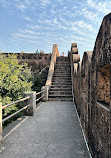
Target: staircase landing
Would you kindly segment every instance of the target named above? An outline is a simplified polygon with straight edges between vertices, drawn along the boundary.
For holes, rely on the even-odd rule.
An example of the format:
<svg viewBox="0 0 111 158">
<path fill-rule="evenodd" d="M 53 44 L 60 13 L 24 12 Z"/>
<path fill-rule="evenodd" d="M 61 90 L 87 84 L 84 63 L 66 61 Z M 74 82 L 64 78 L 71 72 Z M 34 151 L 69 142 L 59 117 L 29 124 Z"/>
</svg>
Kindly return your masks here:
<svg viewBox="0 0 111 158">
<path fill-rule="evenodd" d="M 1 158 L 88 158 L 90 157 L 86 147 L 79 121 L 76 112 L 74 105 L 74 103 L 70 102 L 59 102 L 55 101 L 57 102 L 50 102 L 42 103 L 38 108 L 34 117 L 28 117 L 3 140 L 3 144 L 4 148 L 0 155 Z"/>
</svg>

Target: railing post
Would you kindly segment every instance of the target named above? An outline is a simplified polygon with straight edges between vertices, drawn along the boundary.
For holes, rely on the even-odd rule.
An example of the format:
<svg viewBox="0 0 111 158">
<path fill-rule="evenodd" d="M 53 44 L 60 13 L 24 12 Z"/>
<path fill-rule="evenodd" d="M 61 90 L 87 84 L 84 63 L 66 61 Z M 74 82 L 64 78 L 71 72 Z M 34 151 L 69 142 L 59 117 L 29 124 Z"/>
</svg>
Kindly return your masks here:
<svg viewBox="0 0 111 158">
<path fill-rule="evenodd" d="M 30 105 L 26 110 L 26 114 L 29 116 L 33 116 L 35 114 L 36 104 L 36 92 L 34 91 L 30 91 L 32 92 L 27 92 L 23 93 L 25 94 L 25 97 L 30 96 L 30 98 L 27 102 L 28 105 Z"/>
<path fill-rule="evenodd" d="M 0 101 L 0 151 L 2 148 L 2 103 Z"/>
<path fill-rule="evenodd" d="M 49 90 L 49 86 L 43 86 L 41 89 L 41 91 L 43 91 L 41 95 L 43 96 L 42 99 L 44 101 L 48 101 L 48 96 Z"/>
<path fill-rule="evenodd" d="M 49 90 L 49 86 L 46 86 L 46 99 L 48 102 Z"/>
</svg>

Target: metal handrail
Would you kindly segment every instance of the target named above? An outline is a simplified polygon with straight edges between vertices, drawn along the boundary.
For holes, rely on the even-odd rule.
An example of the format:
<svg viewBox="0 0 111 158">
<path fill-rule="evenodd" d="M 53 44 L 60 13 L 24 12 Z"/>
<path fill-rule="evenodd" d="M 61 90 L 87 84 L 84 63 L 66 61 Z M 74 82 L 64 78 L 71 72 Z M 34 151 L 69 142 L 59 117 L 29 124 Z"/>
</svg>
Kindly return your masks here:
<svg viewBox="0 0 111 158">
<path fill-rule="evenodd" d="M 9 119 L 16 115 L 30 106 L 31 105 L 28 105 L 26 106 L 14 113 L 7 117 L 2 120 L 2 124 L 3 123 Z"/>
<path fill-rule="evenodd" d="M 50 66 L 48 64 L 46 67 L 42 69 L 39 73 L 40 74 L 48 67 Z"/>
<path fill-rule="evenodd" d="M 3 123 L 9 119 L 16 115 L 30 106 L 31 105 L 28 105 L 24 107 L 14 113 L 7 117 L 2 120 L 2 124 Z M 28 96 L 26 97 L 21 99 L 14 102 L 8 104 L 2 107 L 2 109 L 4 109 L 10 106 L 23 101 L 27 100 L 31 98 L 32 97 Z M 46 90 L 43 90 L 37 93 L 36 92 L 36 96 L 40 94 Z M 39 101 L 43 96 L 40 96 L 42 97 L 40 97 L 35 101 Z"/>
<path fill-rule="evenodd" d="M 2 124 L 3 123 L 9 119 L 16 115 L 30 106 L 31 105 L 28 105 L 24 107 L 14 113 L 7 117 L 2 120 Z M 1 108 L 4 109 L 10 106 L 15 104 L 29 99 L 31 97 L 29 96 L 26 97 L 21 99 L 6 105 Z"/>
<path fill-rule="evenodd" d="M 27 100 L 31 97 L 29 96 L 28 96 L 24 98 L 11 103 L 6 105 L 1 108 L 4 109 L 14 104 Z"/>
<path fill-rule="evenodd" d="M 46 90 L 43 90 L 37 93 L 36 92 L 36 96 L 40 94 Z M 36 99 L 36 101 L 38 101 L 42 98 L 44 97 L 42 96 Z"/>
<path fill-rule="evenodd" d="M 38 95 L 45 91 L 46 90 L 43 90 L 37 93 L 35 94 Z"/>
<path fill-rule="evenodd" d="M 42 96 L 35 101 L 38 101 L 42 98 L 44 97 Z"/>
</svg>

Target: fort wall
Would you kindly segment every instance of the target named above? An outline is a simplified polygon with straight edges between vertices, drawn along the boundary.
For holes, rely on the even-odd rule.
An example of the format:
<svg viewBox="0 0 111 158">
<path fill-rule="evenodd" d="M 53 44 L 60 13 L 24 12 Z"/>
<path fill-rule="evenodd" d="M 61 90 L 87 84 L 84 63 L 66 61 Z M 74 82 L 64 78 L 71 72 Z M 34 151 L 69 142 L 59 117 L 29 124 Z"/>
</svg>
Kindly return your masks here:
<svg viewBox="0 0 111 158">
<path fill-rule="evenodd" d="M 82 125 L 85 135 L 91 151 L 94 158 L 107 158 L 111 157 L 111 115 L 110 117 L 111 111 L 111 12 L 109 15 L 105 16 L 101 25 L 95 44 L 93 52 L 90 52 L 86 51 L 83 56 L 82 63 L 78 62 L 74 62 L 74 58 L 73 60 L 72 64 L 71 64 L 75 71 L 73 71 L 73 82 L 74 98 L 76 106 Z M 70 54 L 71 59 L 73 55 L 72 46 Z"/>
<path fill-rule="evenodd" d="M 35 72 L 40 72 L 42 69 L 48 65 L 50 65 L 51 55 L 52 54 L 47 54 L 37 53 L 39 54 L 35 53 L 1 53 L 4 55 L 7 57 L 7 56 L 15 54 L 16 56 L 17 54 L 17 59 L 18 59 L 20 64 L 25 63 L 25 62 L 29 64 L 28 65 L 31 69 L 32 72 L 37 73 Z"/>
</svg>

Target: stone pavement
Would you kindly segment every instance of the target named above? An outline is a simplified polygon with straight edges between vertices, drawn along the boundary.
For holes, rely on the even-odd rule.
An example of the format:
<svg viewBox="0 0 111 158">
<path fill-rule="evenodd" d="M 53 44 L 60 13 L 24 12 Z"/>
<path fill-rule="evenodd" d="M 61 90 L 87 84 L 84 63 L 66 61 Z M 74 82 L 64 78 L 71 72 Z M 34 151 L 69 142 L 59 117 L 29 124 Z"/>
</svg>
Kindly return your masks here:
<svg viewBox="0 0 111 158">
<path fill-rule="evenodd" d="M 38 108 L 34 117 L 28 117 L 16 128 L 3 140 L 3 144 L 4 148 L 0 154 L 0 158 L 88 158 L 90 157 L 83 137 L 82 132 L 75 108 L 73 103 L 69 102 L 46 102 L 41 104 Z"/>
</svg>

